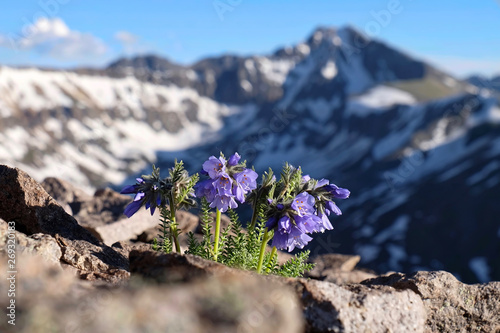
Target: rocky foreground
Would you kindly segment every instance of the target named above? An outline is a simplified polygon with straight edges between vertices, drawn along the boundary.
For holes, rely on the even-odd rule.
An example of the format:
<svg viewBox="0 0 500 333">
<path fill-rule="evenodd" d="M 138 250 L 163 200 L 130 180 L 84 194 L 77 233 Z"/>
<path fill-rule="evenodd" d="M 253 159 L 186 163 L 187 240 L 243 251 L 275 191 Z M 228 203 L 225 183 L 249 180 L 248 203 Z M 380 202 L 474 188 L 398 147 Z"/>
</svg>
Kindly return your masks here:
<svg viewBox="0 0 500 333">
<path fill-rule="evenodd" d="M 131 199 L 108 189 L 98 191 L 91 196 L 58 179 L 50 178 L 39 184 L 21 170 L 0 165 L 0 306 L 8 313 L 12 297 L 6 294 L 12 288 L 11 269 L 8 255 L 9 239 L 16 238 L 15 277 L 15 326 L 8 323 L 9 317 L 3 316 L 0 322 L 0 332 L 314 332 L 500 332 L 500 281 L 477 285 L 462 284 L 449 273 L 442 271 L 378 275 L 355 267 L 360 257 L 330 254 L 313 258 L 317 265 L 307 278 L 293 279 L 259 275 L 234 269 L 190 255 L 162 254 L 153 251 L 147 242 L 152 239 L 157 219 L 144 211 L 128 220 L 121 213 Z M 199 232 L 198 217 L 181 211 L 179 217 L 183 231 Z"/>
</svg>

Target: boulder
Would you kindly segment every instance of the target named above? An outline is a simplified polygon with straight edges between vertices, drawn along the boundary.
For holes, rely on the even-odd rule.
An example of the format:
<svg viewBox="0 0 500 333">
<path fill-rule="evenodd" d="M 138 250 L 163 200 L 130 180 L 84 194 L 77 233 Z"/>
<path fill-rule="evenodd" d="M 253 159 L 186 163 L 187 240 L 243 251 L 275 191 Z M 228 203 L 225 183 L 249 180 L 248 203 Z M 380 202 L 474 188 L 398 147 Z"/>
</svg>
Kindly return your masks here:
<svg viewBox="0 0 500 333">
<path fill-rule="evenodd" d="M 15 230 L 26 235 L 43 234 L 52 236 L 61 250 L 61 261 L 78 269 L 80 276 L 85 279 L 102 279 L 116 282 L 128 277 L 128 260 L 120 254 L 94 237 L 90 232 L 78 224 L 76 220 L 65 211 L 40 185 L 24 172 L 16 168 L 0 165 L 0 218 L 8 222 L 15 222 Z"/>
<path fill-rule="evenodd" d="M 273 283 L 263 284 L 261 279 L 254 276 L 248 276 L 244 279 L 230 274 L 217 275 L 184 283 L 166 284 L 150 284 L 137 277 L 131 283 L 119 286 L 78 280 L 70 273 L 55 268 L 50 264 L 24 254 L 19 254 L 18 278 L 15 285 L 19 292 L 16 296 L 16 326 L 10 326 L 5 319 L 0 322 L 0 331 L 5 332 L 13 331 L 22 333 L 39 332 L 93 332 L 97 333 L 114 332 L 232 332 L 299 333 L 304 331 L 304 323 L 297 303 L 297 299 L 291 288 Z M 6 257 L 0 252 L 0 289 L 6 291 L 9 287 L 6 272 Z M 0 306 L 7 307 L 8 297 L 1 297 Z"/>
<path fill-rule="evenodd" d="M 411 290 L 422 299 L 427 315 L 425 332 L 500 332 L 500 282 L 492 282 L 484 284 L 468 285 L 459 281 L 450 273 L 443 271 L 422 271 L 407 275 L 398 273 L 364 281 L 363 284 L 371 287 L 376 286 L 389 286 L 397 290 Z"/>
<path fill-rule="evenodd" d="M 301 306 L 307 325 L 307 332 L 424 332 L 424 326 L 426 318 L 425 308 L 420 297 L 410 290 L 399 291 L 389 287 L 371 288 L 357 284 L 353 285 L 340 286 L 330 282 L 302 279 L 289 279 L 287 283 L 293 287 L 301 300 Z"/>
</svg>

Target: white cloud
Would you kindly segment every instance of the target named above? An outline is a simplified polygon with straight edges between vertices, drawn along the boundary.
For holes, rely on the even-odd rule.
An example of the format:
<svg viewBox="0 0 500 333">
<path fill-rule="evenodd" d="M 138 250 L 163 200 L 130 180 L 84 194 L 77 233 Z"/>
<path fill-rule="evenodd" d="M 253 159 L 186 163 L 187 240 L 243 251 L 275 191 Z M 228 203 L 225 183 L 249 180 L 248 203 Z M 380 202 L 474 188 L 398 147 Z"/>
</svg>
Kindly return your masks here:
<svg viewBox="0 0 500 333">
<path fill-rule="evenodd" d="M 120 43 L 122 48 L 122 52 L 128 55 L 141 54 L 147 53 L 152 51 L 153 47 L 147 43 L 143 41 L 137 36 L 127 31 L 119 31 L 115 34 L 114 38 Z"/>
<path fill-rule="evenodd" d="M 468 58 L 452 56 L 434 55 L 426 55 L 425 57 L 427 61 L 439 68 L 449 73 L 458 77 L 466 77 L 475 74 L 479 74 L 488 77 L 494 76 L 500 74 L 500 59 L 484 58 Z"/>
<path fill-rule="evenodd" d="M 61 59 L 70 60 L 104 55 L 108 49 L 102 40 L 90 34 L 72 30 L 68 27 L 62 19 L 58 18 L 41 18 L 29 26 L 24 26 L 21 36 L 10 36 L 0 35 L 0 47 L 5 47 L 20 50 L 29 51 L 33 50 L 42 54 Z"/>
<path fill-rule="evenodd" d="M 123 44 L 132 44 L 137 42 L 138 41 L 138 37 L 129 32 L 125 31 L 118 31 L 115 35 L 115 39 L 122 43 Z"/>
</svg>

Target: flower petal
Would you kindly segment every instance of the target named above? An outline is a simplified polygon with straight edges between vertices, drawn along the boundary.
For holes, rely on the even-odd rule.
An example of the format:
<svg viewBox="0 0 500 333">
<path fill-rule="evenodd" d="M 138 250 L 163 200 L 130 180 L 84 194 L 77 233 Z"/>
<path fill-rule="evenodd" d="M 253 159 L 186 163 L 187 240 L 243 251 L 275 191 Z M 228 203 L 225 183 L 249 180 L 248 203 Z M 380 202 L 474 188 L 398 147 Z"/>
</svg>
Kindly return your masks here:
<svg viewBox="0 0 500 333">
<path fill-rule="evenodd" d="M 120 193 L 123 194 L 128 194 L 137 193 L 137 186 L 135 185 L 130 185 L 123 188 Z"/>
</svg>

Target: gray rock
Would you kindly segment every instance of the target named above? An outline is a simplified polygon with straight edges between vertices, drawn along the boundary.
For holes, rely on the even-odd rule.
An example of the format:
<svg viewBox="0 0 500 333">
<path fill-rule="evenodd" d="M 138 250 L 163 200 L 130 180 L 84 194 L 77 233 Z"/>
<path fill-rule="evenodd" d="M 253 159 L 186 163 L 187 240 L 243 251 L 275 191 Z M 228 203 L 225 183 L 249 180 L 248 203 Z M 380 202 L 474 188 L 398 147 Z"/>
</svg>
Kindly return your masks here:
<svg viewBox="0 0 500 333">
<path fill-rule="evenodd" d="M 450 273 L 443 271 L 433 271 L 429 272 L 422 271 L 407 275 L 396 273 L 389 276 L 380 277 L 362 282 L 367 286 L 383 285 L 390 286 L 397 290 L 410 290 L 421 297 L 427 313 L 426 332 L 500 332 L 500 282 L 492 282 L 485 284 L 468 285 L 459 281 Z"/>
<path fill-rule="evenodd" d="M 426 313 L 422 300 L 416 294 L 409 290 L 399 291 L 389 287 L 370 288 L 360 285 L 355 285 L 342 287 L 329 282 L 301 279 L 291 279 L 287 282 L 293 286 L 301 299 L 303 311 L 307 324 L 307 332 L 420 332 L 424 332 L 424 326 L 426 318 Z"/>
</svg>

